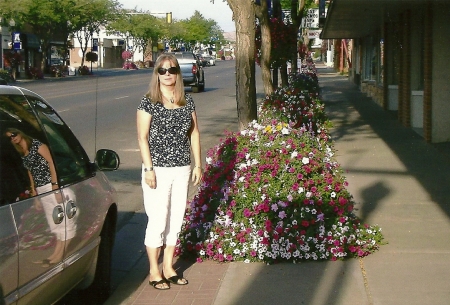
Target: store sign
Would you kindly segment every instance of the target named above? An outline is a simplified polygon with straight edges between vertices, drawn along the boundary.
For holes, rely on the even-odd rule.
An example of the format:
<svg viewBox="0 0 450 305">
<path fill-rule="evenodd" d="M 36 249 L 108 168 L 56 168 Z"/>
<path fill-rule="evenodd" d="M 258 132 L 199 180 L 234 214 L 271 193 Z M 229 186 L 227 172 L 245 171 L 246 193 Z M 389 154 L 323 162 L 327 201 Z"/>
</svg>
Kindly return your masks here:
<svg viewBox="0 0 450 305">
<path fill-rule="evenodd" d="M 14 50 L 18 50 L 22 49 L 20 37 L 20 33 L 18 32 L 13 32 L 12 34 L 13 48 Z"/>
<path fill-rule="evenodd" d="M 314 30 L 308 29 L 308 38 L 312 39 L 319 38 L 320 38 L 320 35 L 322 30 Z"/>
<path fill-rule="evenodd" d="M 304 19 L 303 17 L 303 22 L 302 27 L 305 28 L 319 28 L 319 9 L 308 9 L 307 15 Z"/>
<path fill-rule="evenodd" d="M 98 38 L 93 38 L 92 41 L 92 51 L 97 52 L 98 52 Z"/>
</svg>

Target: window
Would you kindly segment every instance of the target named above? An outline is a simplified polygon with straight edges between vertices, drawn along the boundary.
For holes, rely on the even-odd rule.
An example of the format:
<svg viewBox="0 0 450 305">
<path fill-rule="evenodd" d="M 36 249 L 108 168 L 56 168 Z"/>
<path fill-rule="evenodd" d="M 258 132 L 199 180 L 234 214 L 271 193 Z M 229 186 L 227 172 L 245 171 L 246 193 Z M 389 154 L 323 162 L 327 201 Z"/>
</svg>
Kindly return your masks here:
<svg viewBox="0 0 450 305">
<path fill-rule="evenodd" d="M 77 182 L 93 175 L 90 164 L 89 159 L 81 145 L 67 125 L 65 125 L 61 119 L 48 104 L 38 99 L 29 97 L 29 101 L 33 105 L 39 119 L 46 133 L 51 152 L 54 159 L 60 185 L 65 185 Z"/>
<path fill-rule="evenodd" d="M 20 130 L 22 132 L 33 138 L 44 141 L 43 135 L 39 125 L 27 101 L 23 96 L 17 95 L 2 95 L 0 98 L 0 173 L 0 205 L 8 204 L 29 197 L 29 193 L 31 184 L 29 178 L 28 172 L 23 165 L 21 155 L 12 143 L 10 138 L 6 136 L 6 131 L 10 129 Z"/>
</svg>

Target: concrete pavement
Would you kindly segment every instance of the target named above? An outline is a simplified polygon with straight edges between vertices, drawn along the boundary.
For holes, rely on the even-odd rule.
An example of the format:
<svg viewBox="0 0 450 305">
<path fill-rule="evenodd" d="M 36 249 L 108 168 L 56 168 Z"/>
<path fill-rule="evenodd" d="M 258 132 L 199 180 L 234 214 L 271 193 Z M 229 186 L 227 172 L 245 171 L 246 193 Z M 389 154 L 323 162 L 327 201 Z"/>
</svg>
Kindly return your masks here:
<svg viewBox="0 0 450 305">
<path fill-rule="evenodd" d="M 319 80 L 327 112 L 334 125 L 332 133 L 338 161 L 346 172 L 350 192 L 354 196 L 358 216 L 366 223 L 380 225 L 389 244 L 382 246 L 379 251 L 365 258 L 340 261 L 305 262 L 298 264 L 286 263 L 268 266 L 260 263 L 245 264 L 238 262 L 221 264 L 214 262 L 192 263 L 178 260 L 176 265 L 189 281 L 187 286 L 173 286 L 169 291 L 159 291 L 148 285 L 148 263 L 143 243 L 146 216 L 143 211 L 136 213 L 132 220 L 118 233 L 114 257 L 121 268 L 113 271 L 124 279 L 119 283 L 113 283 L 114 293 L 104 305 L 172 304 L 181 305 L 242 305 L 297 304 L 320 305 L 377 305 L 450 304 L 450 166 L 450 144 L 429 145 L 412 129 L 403 127 L 396 118 L 396 112 L 385 111 L 362 93 L 344 77 L 323 66 L 318 65 Z"/>
</svg>

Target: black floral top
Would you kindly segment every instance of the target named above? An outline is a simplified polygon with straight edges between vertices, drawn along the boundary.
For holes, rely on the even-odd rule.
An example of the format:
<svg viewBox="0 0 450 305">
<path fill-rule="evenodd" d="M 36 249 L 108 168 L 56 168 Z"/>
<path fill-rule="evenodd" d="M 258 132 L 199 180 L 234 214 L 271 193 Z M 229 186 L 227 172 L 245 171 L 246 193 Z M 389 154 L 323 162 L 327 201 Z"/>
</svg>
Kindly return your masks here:
<svg viewBox="0 0 450 305">
<path fill-rule="evenodd" d="M 186 105 L 175 109 L 167 109 L 160 103 L 152 103 L 148 97 L 143 97 L 137 110 L 142 110 L 152 115 L 149 133 L 149 145 L 153 166 L 160 167 L 174 167 L 190 165 L 190 143 L 188 135 L 192 122 L 192 114 L 195 110 L 195 106 L 192 98 L 189 94 L 184 95 L 187 101 Z"/>
<path fill-rule="evenodd" d="M 51 183 L 51 178 L 50 169 L 49 165 L 47 161 L 38 151 L 39 147 L 43 144 L 39 141 L 33 138 L 31 147 L 29 149 L 29 154 L 22 157 L 23 164 L 30 172 L 32 176 L 34 181 L 35 187 L 39 187 Z"/>
</svg>

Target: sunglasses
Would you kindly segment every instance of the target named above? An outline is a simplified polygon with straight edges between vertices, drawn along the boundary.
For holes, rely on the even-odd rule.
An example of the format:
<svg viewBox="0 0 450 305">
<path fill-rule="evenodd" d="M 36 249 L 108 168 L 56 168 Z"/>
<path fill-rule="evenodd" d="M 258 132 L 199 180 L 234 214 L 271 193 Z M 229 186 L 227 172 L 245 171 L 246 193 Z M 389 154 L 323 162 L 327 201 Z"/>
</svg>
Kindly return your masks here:
<svg viewBox="0 0 450 305">
<path fill-rule="evenodd" d="M 158 68 L 157 72 L 161 75 L 165 75 L 167 73 L 165 72 L 169 72 L 169 74 L 178 74 L 179 71 L 177 67 L 172 67 L 168 68 Z"/>
<path fill-rule="evenodd" d="M 17 133 L 11 133 L 9 137 L 12 139 L 16 137 L 17 135 Z"/>
</svg>

